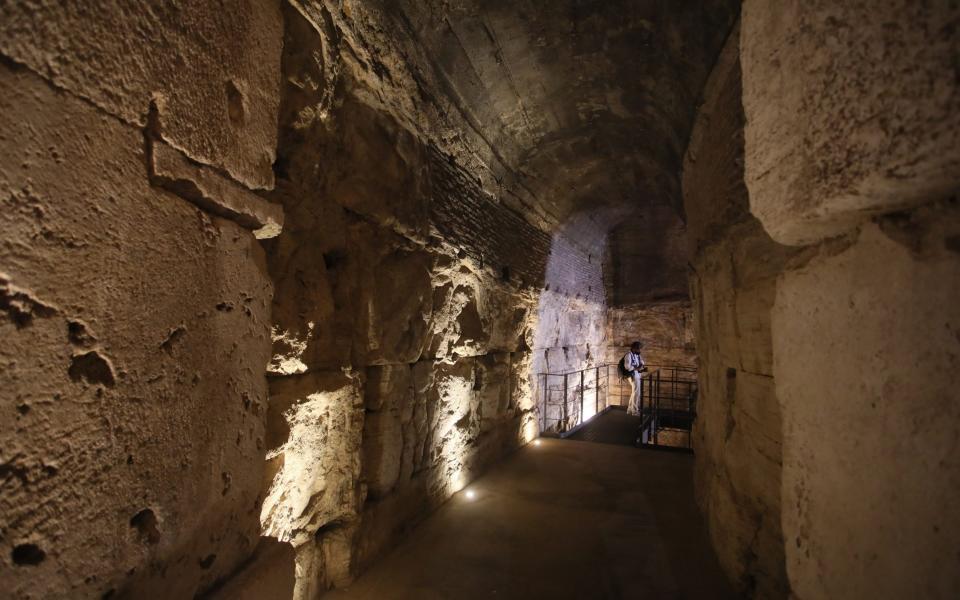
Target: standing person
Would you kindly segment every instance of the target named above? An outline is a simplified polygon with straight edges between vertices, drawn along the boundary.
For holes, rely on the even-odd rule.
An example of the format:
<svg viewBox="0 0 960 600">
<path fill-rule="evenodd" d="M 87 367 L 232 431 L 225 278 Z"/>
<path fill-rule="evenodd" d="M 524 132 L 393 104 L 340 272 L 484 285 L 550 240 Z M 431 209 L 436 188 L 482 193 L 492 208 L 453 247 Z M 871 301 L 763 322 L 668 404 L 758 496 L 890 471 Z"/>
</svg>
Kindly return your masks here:
<svg viewBox="0 0 960 600">
<path fill-rule="evenodd" d="M 645 363 L 640 353 L 642 346 L 641 341 L 634 341 L 631 345 L 630 349 L 622 360 L 623 369 L 626 371 L 631 387 L 631 395 L 628 410 L 629 414 L 640 414 L 641 390 L 641 374 L 646 368 Z"/>
</svg>

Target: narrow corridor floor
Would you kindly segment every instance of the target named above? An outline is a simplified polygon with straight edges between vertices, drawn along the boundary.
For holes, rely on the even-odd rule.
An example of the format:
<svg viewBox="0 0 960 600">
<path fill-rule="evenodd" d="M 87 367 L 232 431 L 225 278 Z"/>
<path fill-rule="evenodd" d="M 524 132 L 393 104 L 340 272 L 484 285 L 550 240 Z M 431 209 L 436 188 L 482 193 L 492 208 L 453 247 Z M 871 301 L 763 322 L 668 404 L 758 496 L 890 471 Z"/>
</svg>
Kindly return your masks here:
<svg viewBox="0 0 960 600">
<path fill-rule="evenodd" d="M 348 589 L 330 592 L 324 599 L 417 600 L 490 598 L 505 599 L 719 599 L 735 597 L 712 552 L 693 498 L 692 473 L 693 459 L 690 455 L 652 452 L 621 446 L 542 438 L 540 445 L 529 444 L 466 488 L 415 529 L 403 543 L 381 559 Z"/>
<path fill-rule="evenodd" d="M 565 439 L 631 446 L 636 446 L 642 419 L 638 416 L 628 414 L 624 408 L 615 406 L 596 415 L 577 431 Z"/>
</svg>

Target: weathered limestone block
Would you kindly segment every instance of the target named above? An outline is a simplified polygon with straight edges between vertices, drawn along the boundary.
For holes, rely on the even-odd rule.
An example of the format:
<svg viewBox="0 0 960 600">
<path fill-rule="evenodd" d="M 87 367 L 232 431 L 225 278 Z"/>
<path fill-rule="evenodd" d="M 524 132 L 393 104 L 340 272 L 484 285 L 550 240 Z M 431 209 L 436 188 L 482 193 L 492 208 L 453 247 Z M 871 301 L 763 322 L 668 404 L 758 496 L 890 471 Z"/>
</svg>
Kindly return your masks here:
<svg viewBox="0 0 960 600">
<path fill-rule="evenodd" d="M 504 419 L 510 416 L 507 412 L 510 404 L 510 387 L 511 383 L 510 354 L 498 353 L 478 357 L 476 361 L 476 371 L 474 375 L 474 390 L 477 395 L 481 421 L 481 430 L 487 432 L 501 424 Z"/>
<path fill-rule="evenodd" d="M 428 432 L 424 450 L 425 467 L 430 469 L 430 492 L 435 495 L 445 497 L 461 488 L 468 480 L 463 469 L 466 458 L 471 451 L 470 447 L 480 431 L 480 420 L 478 401 L 474 389 L 474 359 L 461 359 L 454 363 L 426 361 L 418 363 L 414 369 L 415 392 L 418 404 L 422 402 L 427 408 L 428 422 Z"/>
<path fill-rule="evenodd" d="M 790 582 L 797 598 L 849 597 L 894 598 L 913 595 L 929 598 L 953 598 L 960 589 L 960 572 L 955 568 L 956 548 L 960 547 L 960 513 L 954 508 L 960 483 L 960 456 L 956 442 L 960 429 L 960 405 L 956 400 L 960 321 L 960 268 L 956 240 L 960 238 L 960 218 L 953 203 L 865 226 L 852 246 L 838 253 L 826 251 L 802 268 L 781 275 L 773 315 L 774 372 L 785 426 L 783 452 L 783 522 Z"/>
<path fill-rule="evenodd" d="M 475 356 L 485 353 L 489 336 L 489 332 L 479 313 L 476 287 L 469 285 L 475 281 L 464 266 L 463 271 L 467 272 L 466 282 L 458 283 L 449 283 L 434 289 L 434 309 L 430 326 L 431 335 L 425 356 L 432 358 L 443 358 L 455 356 Z"/>
<path fill-rule="evenodd" d="M 510 371 L 511 383 L 510 390 L 511 394 L 510 401 L 510 407 L 522 413 L 535 408 L 535 399 L 533 393 L 535 377 L 531 370 L 532 366 L 532 352 L 516 352 L 510 354 Z"/>
<path fill-rule="evenodd" d="M 0 7 L 0 52 L 66 90 L 131 125 L 144 127 L 151 101 L 157 106 L 161 138 L 196 161 L 224 169 L 232 178 L 251 188 L 270 188 L 274 184 L 272 167 L 276 147 L 283 21 L 278 0 L 232 0 L 221 6 L 185 1 L 169 2 L 146 9 L 121 0 L 99 0 L 77 4 L 44 0 L 36 3 L 6 2 Z"/>
<path fill-rule="evenodd" d="M 414 239 L 426 240 L 429 227 L 427 222 L 430 179 L 427 172 L 426 149 L 408 120 L 403 122 L 385 110 L 381 103 L 370 95 L 383 98 L 385 81 L 368 90 L 358 78 L 360 68 L 351 58 L 358 48 L 354 42 L 343 39 L 345 32 L 336 28 L 326 7 L 310 2 L 284 2 L 285 35 L 282 62 L 284 76 L 280 114 L 280 152 L 284 175 L 306 197 L 342 206 L 355 214 Z"/>
<path fill-rule="evenodd" d="M 696 326 L 699 391 L 693 438 L 696 452 L 695 485 L 698 502 L 705 515 L 714 548 L 725 571 L 744 595 L 759 598 L 785 597 L 789 592 L 784 563 L 784 540 L 781 530 L 780 465 L 782 426 L 776 387 L 772 377 L 772 340 L 770 314 L 779 273 L 797 251 L 775 243 L 749 213 L 747 192 L 743 179 L 743 115 L 740 100 L 739 35 L 733 31 L 704 90 L 704 103 L 697 117 L 684 164 L 683 187 L 692 256 L 690 281 Z"/>
<path fill-rule="evenodd" d="M 799 0 L 776 3 L 753 0 L 744 3 L 742 17 L 743 104 L 746 115 L 746 182 L 750 189 L 751 209 L 774 239 L 785 244 L 809 243 L 841 233 L 872 214 L 898 210 L 952 194 L 960 182 L 960 84 L 956 76 L 956 58 L 960 44 L 954 25 L 960 16 L 960 7 L 950 2 L 921 3 L 899 0 L 882 4 Z"/>
<path fill-rule="evenodd" d="M 429 331 L 434 292 L 431 286 L 431 271 L 435 256 L 429 252 L 418 249 L 393 232 L 347 216 L 334 204 L 320 202 L 315 205 L 290 207 L 289 226 L 270 247 L 271 271 L 276 273 L 278 294 L 274 307 L 274 356 L 269 370 L 278 374 L 301 373 L 313 369 L 329 369 L 348 364 L 365 365 L 416 362 L 422 353 Z"/>
<path fill-rule="evenodd" d="M 357 377 L 336 372 L 319 372 L 303 375 L 271 379 L 271 421 L 282 415 L 289 431 L 286 441 L 268 453 L 268 458 L 277 468 L 262 508 L 260 517 L 264 534 L 298 546 L 308 542 L 321 527 L 333 522 L 348 520 L 356 516 L 363 496 L 361 484 L 361 440 L 363 429 L 363 398 Z"/>
<path fill-rule="evenodd" d="M 411 366 L 407 364 L 395 364 L 369 367 L 366 372 L 366 380 L 364 388 L 364 400 L 367 411 L 395 410 L 405 423 L 410 419 L 413 409 L 413 384 Z"/>
<path fill-rule="evenodd" d="M 413 418 L 414 406 L 414 396 L 411 366 L 402 364 L 368 368 L 365 390 L 366 413 L 363 436 L 363 471 L 369 494 L 373 497 L 381 497 L 392 489 L 400 477 L 402 463 L 408 463 L 406 473 L 408 478 L 412 468 L 413 441 L 408 439 L 414 432 L 407 427 Z"/>
<path fill-rule="evenodd" d="M 438 497 L 430 493 L 428 488 L 429 480 L 426 476 L 417 476 L 406 485 L 396 488 L 393 492 L 382 498 L 370 501 L 365 504 L 355 547 L 354 563 L 359 570 L 367 568 L 389 548 L 399 542 L 420 522 L 445 501 L 448 497 Z"/>
<path fill-rule="evenodd" d="M 471 259 L 453 259 L 439 253 L 432 275 L 435 292 L 433 314 L 430 326 L 431 333 L 425 356 L 432 358 L 444 358 L 452 356 L 478 356 L 494 352 L 511 352 L 527 345 L 527 337 L 532 332 L 534 316 L 534 300 L 531 294 L 491 275 L 488 270 L 480 269 Z"/>
<path fill-rule="evenodd" d="M 492 352 L 512 352 L 528 347 L 527 335 L 532 334 L 534 326 L 535 308 L 531 300 L 519 290 L 487 280 L 482 287 L 485 292 L 481 297 L 480 311 L 485 317 L 487 336 L 487 351 Z"/>
<path fill-rule="evenodd" d="M 12 69 L 5 61 L 0 66 L 0 341 L 0 469 L 5 473 L 0 494 L 0 567 L 4 597 L 98 597 L 121 592 L 131 597 L 193 597 L 229 574 L 248 558 L 260 536 L 255 507 L 263 473 L 263 443 L 271 284 L 264 274 L 262 252 L 251 233 L 149 185 L 145 166 L 143 132 L 52 86 L 26 69 Z M 26 18 L 9 14 L 22 6 L 6 3 L 1 27 L 10 27 Z M 4 44 L 24 39 L 3 33 Z"/>
<path fill-rule="evenodd" d="M 363 439 L 364 471 L 369 493 L 372 497 L 379 497 L 389 492 L 397 482 L 400 475 L 404 443 L 399 415 L 393 410 L 386 410 L 367 414 L 365 421 Z"/>
<path fill-rule="evenodd" d="M 334 133 L 336 158 L 327 165 L 327 192 L 331 199 L 352 211 L 373 219 L 378 223 L 414 239 L 424 239 L 428 228 L 427 217 L 429 192 L 425 148 L 418 138 L 389 116 L 351 97 L 347 97 L 343 103 L 329 118 L 336 128 Z"/>
<path fill-rule="evenodd" d="M 281 375 L 301 373 L 311 368 L 328 369 L 349 363 L 354 332 L 355 294 L 354 278 L 349 273 L 348 236 L 348 219 L 340 207 L 330 202 L 322 202 L 282 179 L 274 196 L 283 201 L 286 214 L 286 226 L 280 235 L 269 243 L 268 256 L 270 271 L 276 290 L 272 313 L 274 352 L 268 372 Z"/>
<path fill-rule="evenodd" d="M 150 164 L 148 165 L 150 177 L 153 183 L 170 191 L 208 212 L 234 221 L 246 228 L 253 230 L 257 239 L 268 239 L 276 236 L 281 232 L 283 221 L 283 212 L 281 207 L 262 198 L 220 175 L 210 168 L 193 163 L 182 154 L 164 142 L 148 139 Z"/>
<path fill-rule="evenodd" d="M 431 269 L 434 259 L 429 252 L 405 248 L 408 244 L 394 233 L 362 223 L 358 223 L 350 227 L 350 242 L 348 260 L 349 277 L 355 277 L 357 294 L 353 300 L 357 312 L 354 340 L 354 361 L 363 365 L 416 362 L 422 354 L 431 316 L 434 293 L 431 283 Z"/>
<path fill-rule="evenodd" d="M 564 347 L 590 344 L 594 348 L 600 348 L 603 335 L 605 331 L 604 304 L 585 303 L 560 296 L 559 302 L 549 300 L 545 303 L 541 299 L 541 307 L 540 318 L 549 322 L 552 318 L 553 322 L 549 337 L 542 341 L 538 341 L 533 348 L 552 347 Z"/>
</svg>

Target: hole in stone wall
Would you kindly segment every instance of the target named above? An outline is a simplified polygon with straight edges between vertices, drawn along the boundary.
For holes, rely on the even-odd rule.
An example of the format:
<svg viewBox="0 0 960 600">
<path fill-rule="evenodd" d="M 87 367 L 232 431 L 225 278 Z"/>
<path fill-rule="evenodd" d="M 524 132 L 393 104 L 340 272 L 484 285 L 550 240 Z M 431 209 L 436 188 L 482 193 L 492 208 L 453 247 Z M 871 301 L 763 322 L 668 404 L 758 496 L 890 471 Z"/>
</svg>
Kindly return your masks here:
<svg viewBox="0 0 960 600">
<path fill-rule="evenodd" d="M 96 351 L 92 351 L 77 355 L 72 358 L 68 373 L 72 380 L 77 381 L 84 380 L 91 384 L 102 384 L 108 387 L 113 387 L 115 384 L 115 378 L 112 366 L 108 360 Z"/>
<path fill-rule="evenodd" d="M 90 333 L 85 324 L 79 321 L 72 320 L 68 322 L 68 338 L 72 344 L 80 346 L 88 346 L 94 343 L 96 340 Z"/>
<path fill-rule="evenodd" d="M 473 390 L 478 391 L 482 389 L 483 385 L 483 371 L 480 369 L 476 369 L 474 375 L 474 381 Z"/>
<path fill-rule="evenodd" d="M 243 125 L 245 118 L 244 97 L 240 90 L 232 80 L 227 80 L 225 87 L 227 102 L 227 110 L 230 121 L 235 125 Z"/>
<path fill-rule="evenodd" d="M 346 261 L 346 253 L 341 250 L 331 250 L 323 254 L 324 265 L 328 271 L 336 269 Z"/>
<path fill-rule="evenodd" d="M 182 338 L 186 331 L 183 326 L 178 326 L 170 331 L 165 340 L 160 344 L 160 348 L 168 354 L 172 354 L 174 346 Z"/>
<path fill-rule="evenodd" d="M 501 271 L 501 278 L 503 282 L 509 282 L 511 278 L 511 270 L 509 266 L 504 266 Z"/>
<path fill-rule="evenodd" d="M 151 545 L 159 543 L 161 535 L 157 526 L 158 522 L 155 514 L 151 509 L 147 508 L 140 511 L 130 519 L 130 526 L 138 530 L 141 540 Z"/>
<path fill-rule="evenodd" d="M 22 566 L 35 566 L 40 564 L 45 559 L 46 554 L 40 547 L 35 544 L 28 543 L 15 546 L 11 554 L 14 564 Z"/>
<path fill-rule="evenodd" d="M 217 558 L 216 554 L 211 554 L 198 561 L 201 568 L 205 570 L 210 568 L 213 564 Z"/>
</svg>

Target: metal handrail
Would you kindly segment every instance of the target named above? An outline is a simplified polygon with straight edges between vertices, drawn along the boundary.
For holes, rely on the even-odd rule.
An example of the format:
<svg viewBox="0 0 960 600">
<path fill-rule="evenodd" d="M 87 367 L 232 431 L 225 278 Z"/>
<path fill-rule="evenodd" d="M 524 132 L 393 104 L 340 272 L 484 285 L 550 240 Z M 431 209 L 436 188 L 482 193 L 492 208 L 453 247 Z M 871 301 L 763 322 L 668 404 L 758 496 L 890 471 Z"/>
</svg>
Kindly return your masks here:
<svg viewBox="0 0 960 600">
<path fill-rule="evenodd" d="M 630 385 L 616 373 L 615 379 L 611 379 L 609 370 L 619 368 L 616 363 L 602 363 L 581 369 L 557 373 L 541 372 L 536 375 L 542 394 L 537 403 L 541 432 L 566 436 L 578 429 L 595 416 L 614 406 L 623 407 L 629 400 Z M 692 444 L 692 423 L 696 413 L 697 380 L 695 367 L 679 365 L 648 365 L 642 377 L 639 395 L 639 410 L 642 424 L 637 441 L 642 445 L 660 445 L 660 432 L 664 430 L 687 431 L 687 448 Z M 588 394 L 593 391 L 592 414 L 587 403 Z M 610 401 L 615 382 L 618 388 L 614 403 Z"/>
</svg>

